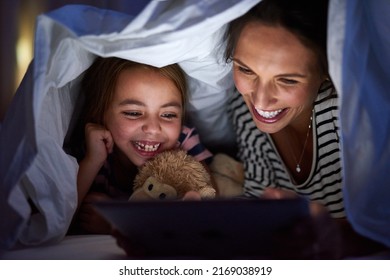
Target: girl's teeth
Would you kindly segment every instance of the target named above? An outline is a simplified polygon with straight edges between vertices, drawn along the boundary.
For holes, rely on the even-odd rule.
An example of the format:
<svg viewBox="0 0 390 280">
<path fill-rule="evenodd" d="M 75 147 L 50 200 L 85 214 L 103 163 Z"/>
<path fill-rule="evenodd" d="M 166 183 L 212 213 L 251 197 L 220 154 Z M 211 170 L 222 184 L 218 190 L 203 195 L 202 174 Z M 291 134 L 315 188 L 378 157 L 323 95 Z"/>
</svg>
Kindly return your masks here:
<svg viewBox="0 0 390 280">
<path fill-rule="evenodd" d="M 139 143 L 141 142 L 136 142 L 136 147 L 140 150 L 146 151 L 148 152 L 152 152 L 157 151 L 158 147 L 159 149 L 160 144 L 151 145 L 147 144 Z"/>
<path fill-rule="evenodd" d="M 266 118 L 273 118 L 279 114 L 282 110 L 282 109 L 277 110 L 273 111 L 265 111 L 258 109 L 256 109 L 257 113 L 263 117 Z"/>
</svg>

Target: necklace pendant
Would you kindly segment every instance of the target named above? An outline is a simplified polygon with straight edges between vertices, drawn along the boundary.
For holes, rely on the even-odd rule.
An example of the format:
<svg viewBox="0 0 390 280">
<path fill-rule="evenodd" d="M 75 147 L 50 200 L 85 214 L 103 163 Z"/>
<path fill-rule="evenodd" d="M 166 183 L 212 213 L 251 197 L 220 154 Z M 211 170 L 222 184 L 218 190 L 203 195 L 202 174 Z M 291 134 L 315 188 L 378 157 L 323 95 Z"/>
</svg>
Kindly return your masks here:
<svg viewBox="0 0 390 280">
<path fill-rule="evenodd" d="M 300 168 L 299 164 L 297 164 L 296 169 L 296 170 L 299 174 L 301 172 L 301 168 Z"/>
</svg>

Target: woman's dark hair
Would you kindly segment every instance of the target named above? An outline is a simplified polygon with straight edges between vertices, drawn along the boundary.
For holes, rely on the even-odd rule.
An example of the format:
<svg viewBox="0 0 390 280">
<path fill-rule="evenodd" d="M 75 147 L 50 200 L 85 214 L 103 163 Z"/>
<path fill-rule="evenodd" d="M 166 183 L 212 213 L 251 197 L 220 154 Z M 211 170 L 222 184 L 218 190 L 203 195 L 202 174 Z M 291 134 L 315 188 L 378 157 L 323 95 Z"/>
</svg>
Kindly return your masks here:
<svg viewBox="0 0 390 280">
<path fill-rule="evenodd" d="M 252 8 L 245 14 L 229 23 L 228 27 L 225 34 L 226 46 L 224 55 L 226 62 L 230 62 L 233 57 L 236 45 L 242 30 L 249 22 L 258 22 L 270 26 L 278 26 L 282 27 L 296 35 L 304 45 L 313 50 L 318 56 L 320 60 L 321 70 L 328 76 L 328 68 L 326 46 L 327 32 L 328 0 L 263 0 Z"/>
</svg>

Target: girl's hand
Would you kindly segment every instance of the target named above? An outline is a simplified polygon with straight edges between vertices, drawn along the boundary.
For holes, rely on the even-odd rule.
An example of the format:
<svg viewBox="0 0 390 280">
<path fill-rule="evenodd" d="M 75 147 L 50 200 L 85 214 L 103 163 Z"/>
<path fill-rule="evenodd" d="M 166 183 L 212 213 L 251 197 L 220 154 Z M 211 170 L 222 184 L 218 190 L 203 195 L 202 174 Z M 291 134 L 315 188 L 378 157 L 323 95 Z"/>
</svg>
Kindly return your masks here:
<svg viewBox="0 0 390 280">
<path fill-rule="evenodd" d="M 126 253 L 129 258 L 142 259 L 146 257 L 147 257 L 147 253 L 146 253 L 144 248 L 136 241 L 138 240 L 133 240 L 124 235 L 119 231 L 117 229 L 113 228 L 111 232 L 111 235 L 116 239 L 118 246 L 122 248 Z M 182 199 L 184 201 L 199 201 L 201 200 L 201 196 L 198 192 L 194 191 L 190 191 L 186 193 Z"/>
<path fill-rule="evenodd" d="M 184 201 L 200 201 L 202 199 L 200 194 L 198 192 L 194 191 L 189 191 L 186 193 L 185 194 L 182 199 Z"/>
<path fill-rule="evenodd" d="M 87 123 L 85 127 L 86 150 L 86 154 L 83 160 L 79 161 L 79 169 L 77 177 L 78 205 L 79 208 L 89 190 L 94 180 L 100 169 L 104 164 L 107 158 L 108 154 L 112 152 L 114 144 L 112 136 L 110 132 L 102 126 L 95 124 L 91 123 Z"/>
<path fill-rule="evenodd" d="M 107 157 L 113 150 L 114 142 L 111 133 L 106 129 L 103 126 L 91 123 L 87 123 L 85 129 L 86 149 L 86 155 L 85 157 L 89 159 L 100 163 L 101 165 L 105 161 Z"/>
<path fill-rule="evenodd" d="M 80 225 L 83 230 L 89 233 L 94 234 L 110 234 L 112 229 L 110 224 L 97 212 L 93 205 L 94 202 L 105 201 L 109 201 L 112 199 L 104 193 L 92 192 L 87 194 L 81 206 L 79 211 Z"/>
</svg>

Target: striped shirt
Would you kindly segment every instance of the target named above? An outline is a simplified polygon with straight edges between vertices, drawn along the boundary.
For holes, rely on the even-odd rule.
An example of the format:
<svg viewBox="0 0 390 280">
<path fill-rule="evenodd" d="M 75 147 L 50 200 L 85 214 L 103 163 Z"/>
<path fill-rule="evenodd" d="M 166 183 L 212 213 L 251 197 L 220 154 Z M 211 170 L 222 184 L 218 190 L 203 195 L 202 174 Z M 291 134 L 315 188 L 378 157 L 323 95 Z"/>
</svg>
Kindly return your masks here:
<svg viewBox="0 0 390 280">
<path fill-rule="evenodd" d="M 198 133 L 195 128 L 190 128 L 186 126 L 183 126 L 182 131 L 179 137 L 177 147 L 187 151 L 188 154 L 192 156 L 198 161 L 204 161 L 208 164 L 210 163 L 212 159 L 212 155 L 209 150 L 206 149 L 204 145 L 200 142 L 200 139 Z"/>
<path fill-rule="evenodd" d="M 338 102 L 336 94 L 331 94 L 335 89 L 329 85 L 320 90 L 314 104 L 313 117 L 313 159 L 310 174 L 306 181 L 301 184 L 296 184 L 290 175 L 283 161 L 275 150 L 271 137 L 266 133 L 261 132 L 256 126 L 242 96 L 237 91 L 229 102 L 228 109 L 234 125 L 238 147 L 238 157 L 244 164 L 245 173 L 244 192 L 245 196 L 254 197 L 259 197 L 266 187 L 271 186 L 291 190 L 303 196 L 321 203 L 326 206 L 332 216 L 336 218 L 345 217 L 342 192 L 342 179 L 339 136 Z"/>
</svg>

